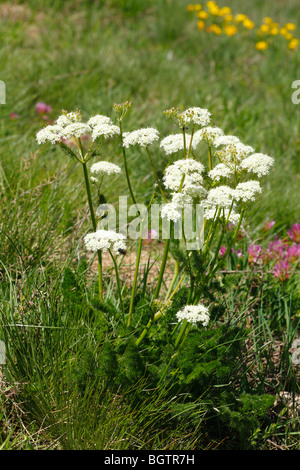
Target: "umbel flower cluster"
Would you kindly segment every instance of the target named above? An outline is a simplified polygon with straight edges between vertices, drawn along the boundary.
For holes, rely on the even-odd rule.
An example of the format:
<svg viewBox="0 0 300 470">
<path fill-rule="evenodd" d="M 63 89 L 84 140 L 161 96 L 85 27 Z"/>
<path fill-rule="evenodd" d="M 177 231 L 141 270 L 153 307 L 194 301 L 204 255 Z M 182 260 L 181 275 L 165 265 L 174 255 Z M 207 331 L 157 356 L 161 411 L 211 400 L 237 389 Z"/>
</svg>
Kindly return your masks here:
<svg viewBox="0 0 300 470">
<path fill-rule="evenodd" d="M 260 51 L 264 51 L 270 47 L 275 45 L 279 40 L 285 42 L 289 50 L 296 50 L 300 40 L 293 35 L 296 28 L 296 24 L 289 22 L 281 25 L 276 21 L 269 17 L 265 17 L 259 26 L 244 13 L 233 13 L 230 7 L 226 6 L 221 7 L 214 1 L 207 1 L 205 7 L 198 3 L 188 5 L 187 10 L 196 14 L 197 18 L 197 28 L 201 31 L 219 36 L 224 35 L 230 37 L 240 35 L 243 37 L 253 35 L 255 42 L 255 48 Z"/>
<path fill-rule="evenodd" d="M 114 262 L 121 307 L 123 306 L 121 285 L 117 269 L 115 255 L 125 255 L 127 247 L 126 236 L 114 230 L 105 230 L 98 225 L 94 210 L 90 181 L 97 184 L 98 190 L 105 178 L 126 176 L 129 191 L 134 204 L 136 200 L 130 180 L 126 152 L 137 145 L 145 156 L 145 165 L 150 161 L 155 182 L 153 195 L 162 200 L 160 218 L 169 220 L 171 224 L 184 221 L 186 208 L 193 209 L 200 206 L 204 214 L 206 237 L 205 245 L 199 248 L 203 260 L 213 273 L 219 266 L 211 261 L 217 259 L 223 234 L 229 223 L 235 225 L 237 234 L 241 224 L 246 207 L 263 191 L 259 180 L 268 174 L 274 163 L 274 157 L 256 151 L 253 147 L 240 141 L 237 136 L 226 135 L 220 127 L 213 126 L 211 122 L 211 113 L 206 108 L 192 107 L 182 110 L 174 107 L 165 111 L 163 115 L 175 125 L 177 131 L 163 137 L 156 128 L 149 127 L 123 132 L 122 121 L 132 104 L 126 103 L 122 105 L 115 105 L 118 126 L 110 117 L 99 114 L 90 117 L 85 123 L 80 112 L 63 112 L 52 125 L 48 125 L 37 133 L 37 142 L 41 144 L 48 143 L 60 145 L 65 153 L 82 164 L 93 230 L 83 238 L 86 249 L 98 254 L 99 295 L 103 300 L 102 271 L 102 253 L 108 251 Z M 206 327 L 209 320 L 209 311 L 205 303 L 205 285 L 201 283 L 204 278 L 198 277 L 199 284 L 194 283 L 190 290 L 189 303 L 177 313 L 178 322 L 182 322 L 183 326 L 179 339 L 189 324 L 193 325 L 199 323 Z M 121 163 L 116 164 L 108 160 L 100 160 L 87 164 L 99 156 L 99 148 L 107 140 L 115 137 L 119 140 L 124 170 Z M 135 273 L 128 316 L 129 327 L 135 302 L 137 278 L 142 244 L 140 235 Z M 154 302 L 159 297 L 170 244 L 166 242 L 154 296 Z M 151 155 L 152 147 L 156 147 L 155 152 L 161 151 L 166 162 L 163 176 L 159 178 Z M 165 300 L 167 306 L 186 275 L 185 272 L 181 279 L 173 282 Z M 164 314 L 164 306 L 152 317 L 137 343 L 147 334 L 151 324 Z M 211 240 L 218 231 L 219 245 L 211 249 Z M 84 150 L 83 141 L 87 136 L 90 142 L 88 150 Z M 70 138 L 75 144 L 75 148 L 67 145 Z"/>
</svg>

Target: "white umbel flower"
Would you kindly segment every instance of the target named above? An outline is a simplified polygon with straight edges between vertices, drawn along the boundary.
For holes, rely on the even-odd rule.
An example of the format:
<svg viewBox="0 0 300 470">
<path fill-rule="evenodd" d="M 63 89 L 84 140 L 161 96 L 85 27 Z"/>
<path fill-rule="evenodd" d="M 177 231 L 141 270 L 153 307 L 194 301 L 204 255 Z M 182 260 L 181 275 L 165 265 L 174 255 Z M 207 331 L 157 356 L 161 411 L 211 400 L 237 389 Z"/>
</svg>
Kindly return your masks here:
<svg viewBox="0 0 300 470">
<path fill-rule="evenodd" d="M 101 161 L 93 164 L 90 169 L 91 173 L 100 175 L 101 176 L 106 175 L 119 174 L 121 173 L 121 169 L 118 165 L 105 161 Z"/>
<path fill-rule="evenodd" d="M 61 141 L 62 137 L 62 129 L 60 126 L 53 124 L 55 125 L 49 125 L 37 132 L 36 137 L 38 144 L 43 144 L 47 142 L 49 142 L 52 144 L 54 144 Z"/>
<path fill-rule="evenodd" d="M 118 126 L 104 122 L 95 125 L 92 130 L 92 141 L 94 142 L 98 137 L 102 137 L 105 139 L 111 138 L 120 133 L 120 130 Z"/>
<path fill-rule="evenodd" d="M 130 132 L 125 132 L 123 135 L 123 147 L 128 148 L 133 145 L 139 145 L 143 147 L 146 147 L 150 145 L 159 139 L 159 132 L 157 129 L 148 127 L 150 128 L 143 128 Z"/>
<path fill-rule="evenodd" d="M 204 141 L 205 142 L 209 145 L 215 145 L 215 141 L 221 136 L 223 136 L 223 131 L 221 128 L 215 127 L 204 127 L 194 133 L 194 147 L 197 146 L 200 141 Z"/>
<path fill-rule="evenodd" d="M 110 249 L 112 249 L 117 255 L 120 254 L 120 250 L 126 250 L 126 245 L 125 241 L 126 239 L 125 235 L 115 232 L 111 230 L 106 230 L 100 229 L 95 232 L 87 234 L 84 238 L 84 242 L 87 250 L 95 252 L 96 251 L 101 250 L 104 252 Z"/>
<path fill-rule="evenodd" d="M 218 163 L 213 169 L 208 172 L 208 176 L 214 181 L 218 181 L 222 178 L 226 178 L 231 177 L 231 176 L 234 172 L 234 170 L 223 163 Z"/>
<path fill-rule="evenodd" d="M 211 113 L 206 109 L 198 107 L 191 107 L 186 110 L 180 114 L 181 121 L 186 125 L 187 125 L 192 122 L 197 125 L 203 126 L 207 126 L 210 122 Z"/>
<path fill-rule="evenodd" d="M 179 322 L 181 322 L 185 320 L 189 323 L 195 324 L 198 323 L 202 323 L 203 326 L 207 326 L 209 322 L 210 317 L 208 308 L 201 304 L 197 304 L 199 305 L 187 305 L 176 313 L 176 316 Z"/>
<path fill-rule="evenodd" d="M 217 207 L 226 208 L 230 208 L 235 198 L 236 194 L 234 189 L 225 185 L 220 186 L 209 190 L 206 198 L 203 202 L 203 206 L 207 208 L 207 209 L 211 209 Z"/>
<path fill-rule="evenodd" d="M 257 193 L 261 193 L 262 189 L 258 181 L 251 180 L 253 181 L 250 181 L 239 183 L 235 189 L 235 197 L 238 201 L 240 199 L 245 202 L 250 201 L 254 201 Z"/>
<path fill-rule="evenodd" d="M 261 177 L 268 174 L 270 170 L 274 163 L 274 158 L 271 157 L 267 155 L 265 155 L 261 153 L 256 153 L 252 155 L 251 155 L 243 160 L 240 165 L 240 169 L 244 169 L 248 172 L 256 174 L 259 177 Z"/>
<path fill-rule="evenodd" d="M 61 133 L 64 139 L 68 139 L 72 137 L 79 138 L 84 135 L 90 134 L 91 130 L 90 126 L 84 123 L 80 122 L 74 122 L 62 128 Z"/>
<path fill-rule="evenodd" d="M 231 135 L 226 135 L 218 137 L 217 137 L 214 142 L 214 146 L 217 147 L 226 146 L 230 144 L 236 144 L 240 142 L 240 140 L 238 137 Z"/>
<path fill-rule="evenodd" d="M 250 154 L 254 152 L 254 149 L 250 146 L 245 145 L 240 142 L 236 143 L 231 143 L 224 147 L 219 151 L 215 152 L 215 156 L 218 157 L 221 162 L 227 164 L 238 164 Z"/>
<path fill-rule="evenodd" d="M 93 128 L 99 125 L 105 124 L 112 125 L 113 123 L 110 117 L 98 114 L 99 115 L 92 116 L 87 122 L 88 125 L 92 128 Z"/>
<path fill-rule="evenodd" d="M 171 202 L 164 205 L 161 210 L 161 218 L 165 218 L 169 221 L 177 222 L 182 216 L 181 209 L 178 204 L 174 202 Z"/>
<path fill-rule="evenodd" d="M 202 174 L 204 170 L 204 166 L 199 162 L 195 160 L 191 159 L 182 159 L 178 160 L 171 165 L 166 168 L 165 173 L 163 180 L 165 187 L 172 190 L 177 191 L 179 190 L 183 176 L 185 176 L 184 180 L 184 184 L 183 188 L 190 184 L 195 185 L 193 184 L 201 185 L 203 181 Z"/>
<path fill-rule="evenodd" d="M 162 139 L 160 143 L 160 147 L 164 150 L 167 155 L 178 152 L 179 151 L 184 150 L 184 137 L 183 133 L 180 133 L 176 134 L 171 134 Z M 190 146 L 191 140 L 191 135 L 185 133 L 185 141 L 186 149 L 188 150 Z M 197 143 L 195 144 L 193 138 L 192 144 L 192 148 L 195 149 Z"/>
<path fill-rule="evenodd" d="M 233 225 L 236 226 L 238 223 L 240 219 L 240 214 L 236 213 L 232 208 L 231 212 L 230 209 L 226 208 L 219 213 L 219 217 L 218 218 L 224 219 L 229 222 Z M 218 214 L 218 209 L 216 208 L 212 208 L 210 209 L 206 209 L 204 212 L 204 218 L 207 220 L 212 220 L 216 218 Z"/>
</svg>

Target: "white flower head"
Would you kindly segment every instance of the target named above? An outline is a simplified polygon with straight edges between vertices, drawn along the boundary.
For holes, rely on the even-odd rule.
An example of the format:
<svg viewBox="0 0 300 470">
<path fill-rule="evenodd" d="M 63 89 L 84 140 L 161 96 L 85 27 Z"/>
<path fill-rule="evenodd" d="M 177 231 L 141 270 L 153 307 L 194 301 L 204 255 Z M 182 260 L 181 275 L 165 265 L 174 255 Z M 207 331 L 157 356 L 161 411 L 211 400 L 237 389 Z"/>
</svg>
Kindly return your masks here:
<svg viewBox="0 0 300 470">
<path fill-rule="evenodd" d="M 164 205 L 161 210 L 161 218 L 165 218 L 169 221 L 177 222 L 182 216 L 181 209 L 177 202 L 171 202 Z"/>
<path fill-rule="evenodd" d="M 217 147 L 226 146 L 230 144 L 236 144 L 240 142 L 240 140 L 238 137 L 231 135 L 222 135 L 224 136 L 217 137 L 214 142 L 214 146 Z"/>
<path fill-rule="evenodd" d="M 221 136 L 223 136 L 223 131 L 221 128 L 217 127 L 212 127 L 208 126 L 210 127 L 205 127 L 199 130 L 194 133 L 194 146 L 198 145 L 199 142 L 202 141 L 206 142 L 209 145 L 215 145 L 215 141 Z"/>
<path fill-rule="evenodd" d="M 123 135 L 123 147 L 128 148 L 133 145 L 139 145 L 143 147 L 146 147 L 150 145 L 159 139 L 159 132 L 157 129 L 148 127 L 150 128 L 143 128 L 130 132 L 125 132 Z"/>
<path fill-rule="evenodd" d="M 172 134 L 162 139 L 160 143 L 160 147 L 164 150 L 166 154 L 172 154 L 184 149 L 184 137 L 183 133 L 179 133 L 177 134 Z M 191 135 L 187 134 L 185 134 L 185 140 L 186 148 L 189 148 L 191 139 Z"/>
<path fill-rule="evenodd" d="M 99 125 L 105 124 L 112 125 L 113 123 L 111 119 L 111 118 L 108 117 L 103 115 L 97 114 L 99 115 L 92 116 L 87 122 L 88 125 L 92 128 L 93 128 Z"/>
<path fill-rule="evenodd" d="M 236 213 L 232 208 L 231 210 L 227 208 L 223 209 L 219 212 L 217 208 L 212 208 L 210 209 L 206 209 L 204 212 L 204 218 L 207 220 L 212 220 L 216 218 L 217 217 L 223 219 L 224 217 L 226 222 L 227 221 L 231 223 L 232 225 L 236 226 L 239 222 L 240 218 L 240 214 Z"/>
<path fill-rule="evenodd" d="M 189 323 L 195 324 L 199 322 L 200 324 L 201 322 L 203 326 L 207 326 L 209 322 L 210 317 L 208 308 L 201 304 L 197 304 L 199 305 L 187 305 L 176 313 L 176 316 L 179 322 L 185 320 Z"/>
<path fill-rule="evenodd" d="M 261 177 L 268 174 L 270 170 L 274 163 L 274 158 L 271 157 L 267 155 L 265 155 L 261 153 L 253 153 L 255 154 L 251 155 L 243 160 L 240 165 L 240 169 L 244 169 L 248 172 L 256 174 L 259 177 Z"/>
<path fill-rule="evenodd" d="M 210 189 L 208 192 L 207 196 L 202 205 L 206 208 L 211 209 L 217 207 L 226 208 L 230 208 L 235 198 L 235 190 L 229 186 L 223 185 L 218 187 Z"/>
<path fill-rule="evenodd" d="M 55 124 L 53 125 L 49 125 L 37 132 L 36 137 L 38 144 L 43 144 L 47 142 L 49 142 L 52 144 L 54 144 L 62 140 L 62 131 L 61 127 Z"/>
<path fill-rule="evenodd" d="M 227 145 L 220 150 L 214 153 L 219 158 L 222 163 L 226 163 L 228 164 L 232 163 L 236 164 L 239 163 L 250 154 L 254 152 L 254 149 L 250 146 L 244 145 L 243 143 L 240 142 L 236 143 L 232 143 Z"/>
<path fill-rule="evenodd" d="M 198 107 L 191 107 L 186 110 L 179 115 L 181 121 L 184 125 L 188 125 L 192 122 L 197 125 L 202 126 L 207 126 L 210 122 L 211 113 L 206 109 Z"/>
<path fill-rule="evenodd" d="M 235 189 L 235 198 L 238 200 L 242 199 L 241 200 L 245 202 L 250 201 L 248 200 L 254 201 L 257 193 L 261 193 L 262 189 L 258 181 L 252 181 L 254 180 L 250 181 L 239 183 Z"/>
<path fill-rule="evenodd" d="M 226 178 L 231 177 L 231 176 L 234 172 L 234 170 L 223 163 L 219 163 L 211 170 L 208 173 L 209 178 L 210 178 L 214 181 L 218 181 L 222 178 Z"/>
<path fill-rule="evenodd" d="M 116 135 L 120 134 L 120 130 L 118 126 L 109 123 L 103 122 L 95 125 L 94 126 L 92 130 L 92 141 L 94 142 L 98 137 L 102 137 L 105 139 L 111 138 L 115 136 Z"/>
<path fill-rule="evenodd" d="M 118 165 L 105 161 L 101 161 L 93 164 L 90 169 L 91 173 L 100 175 L 101 176 L 106 175 L 119 174 L 121 173 L 121 169 Z"/>
<path fill-rule="evenodd" d="M 196 184 L 201 185 L 203 181 L 202 174 L 204 170 L 204 166 L 199 162 L 193 159 L 182 159 L 176 161 L 165 169 L 165 174 L 163 179 L 165 187 L 174 191 L 178 191 L 181 185 L 182 179 L 184 177 L 183 189 L 187 185 L 192 184 Z"/>
<path fill-rule="evenodd" d="M 82 115 L 80 111 L 74 111 L 66 114 L 66 117 L 73 123 L 77 123 L 82 121 Z"/>
<path fill-rule="evenodd" d="M 61 133 L 64 139 L 68 139 L 72 137 L 79 138 L 84 135 L 90 134 L 91 130 L 90 126 L 89 126 L 85 123 L 79 122 L 75 122 L 68 125 L 67 125 L 61 129 Z"/>
<path fill-rule="evenodd" d="M 126 245 L 125 241 L 126 239 L 125 235 L 115 232 L 111 230 L 106 230 L 100 229 L 95 232 L 87 234 L 84 238 L 84 242 L 87 250 L 95 252 L 96 251 L 101 250 L 104 252 L 110 249 L 112 249 L 116 254 L 120 254 L 120 250 L 126 250 Z"/>
</svg>

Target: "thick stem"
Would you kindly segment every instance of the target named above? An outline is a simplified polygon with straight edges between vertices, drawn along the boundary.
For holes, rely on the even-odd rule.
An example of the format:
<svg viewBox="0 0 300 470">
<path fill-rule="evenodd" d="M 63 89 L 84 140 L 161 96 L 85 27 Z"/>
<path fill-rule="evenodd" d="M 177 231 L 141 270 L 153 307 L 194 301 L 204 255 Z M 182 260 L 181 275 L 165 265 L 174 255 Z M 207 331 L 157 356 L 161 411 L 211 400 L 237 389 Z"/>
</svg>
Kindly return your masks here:
<svg viewBox="0 0 300 470">
<path fill-rule="evenodd" d="M 136 206 L 136 200 L 134 195 L 133 192 L 130 180 L 127 162 L 125 149 L 123 145 L 123 136 L 122 125 L 121 120 L 119 120 L 120 136 L 122 151 L 124 162 L 125 172 L 127 183 L 130 193 L 133 202 Z"/>
<path fill-rule="evenodd" d="M 121 288 L 119 275 L 117 263 L 110 249 L 109 252 L 114 264 L 116 279 L 118 292 L 120 304 L 122 315 L 124 314 L 124 308 L 123 304 L 122 293 Z"/>
<path fill-rule="evenodd" d="M 155 178 L 157 184 L 159 188 L 161 194 L 165 203 L 167 203 L 167 199 L 166 198 L 163 190 L 160 183 L 155 167 L 153 163 L 153 161 L 149 151 L 148 147 L 146 147 L 147 152 L 150 162 Z"/>
<path fill-rule="evenodd" d="M 141 223 L 139 240 L 137 254 L 133 284 L 132 289 L 131 298 L 128 317 L 127 326 L 129 327 L 131 324 L 132 315 L 136 289 L 140 260 L 142 248 L 143 236 L 143 228 L 144 226 L 143 221 Z"/>
<path fill-rule="evenodd" d="M 170 239 L 167 239 L 165 243 L 162 262 L 156 287 L 154 294 L 153 300 L 157 299 L 159 295 L 163 278 L 166 264 L 169 250 L 170 243 Z"/>
<path fill-rule="evenodd" d="M 84 176 L 87 195 L 91 218 L 94 231 L 98 230 L 97 229 L 97 223 L 94 211 L 93 206 L 90 187 L 88 174 L 87 167 L 85 162 L 82 163 L 83 166 Z M 103 290 L 102 269 L 102 255 L 101 250 L 97 250 L 98 260 L 98 268 L 99 290 L 99 299 L 102 303 L 103 299 Z"/>
</svg>

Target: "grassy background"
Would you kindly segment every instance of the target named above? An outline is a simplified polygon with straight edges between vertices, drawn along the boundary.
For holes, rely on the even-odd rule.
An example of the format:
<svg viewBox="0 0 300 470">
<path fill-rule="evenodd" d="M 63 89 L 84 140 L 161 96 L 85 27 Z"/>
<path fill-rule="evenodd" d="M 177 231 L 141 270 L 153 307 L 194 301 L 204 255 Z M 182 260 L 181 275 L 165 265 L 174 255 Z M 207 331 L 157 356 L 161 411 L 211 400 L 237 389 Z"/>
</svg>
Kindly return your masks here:
<svg viewBox="0 0 300 470">
<path fill-rule="evenodd" d="M 146 442 L 150 448 L 168 448 L 170 441 L 175 448 L 189 448 L 180 428 L 176 428 L 173 435 L 159 437 L 159 423 L 163 423 L 166 411 L 161 396 L 156 403 L 157 412 L 145 428 L 145 415 L 137 408 L 133 414 L 120 397 L 103 396 L 103 390 L 91 398 L 87 394 L 77 404 L 75 391 L 66 396 L 62 393 L 72 364 L 72 355 L 65 355 L 66 348 L 80 340 L 81 351 L 93 343 L 94 335 L 102 328 L 96 320 L 90 332 L 87 311 L 80 307 L 82 299 L 68 298 L 63 290 L 64 267 L 78 255 L 79 235 L 89 228 L 85 215 L 87 207 L 81 170 L 53 146 L 38 148 L 34 133 L 46 124 L 36 113 L 35 104 L 42 100 L 53 108 L 50 118 L 55 119 L 62 109 L 73 110 L 79 107 L 85 117 L 98 113 L 112 115 L 113 103 L 133 99 L 134 106 L 126 124 L 128 130 L 154 125 L 165 135 L 174 132 L 162 114 L 166 108 L 196 106 L 209 108 L 213 115 L 213 124 L 222 127 L 226 133 L 238 135 L 244 143 L 276 158 L 276 166 L 263 182 L 264 190 L 248 213 L 248 221 L 253 237 L 262 222 L 274 219 L 279 234 L 293 223 L 299 222 L 300 194 L 299 190 L 300 108 L 291 101 L 293 81 L 299 79 L 299 51 L 292 52 L 283 46 L 261 53 L 255 51 L 253 42 L 239 36 L 227 38 L 204 35 L 197 30 L 195 17 L 186 11 L 187 0 L 38 1 L 30 0 L 26 2 L 0 2 L 0 79 L 6 83 L 6 105 L 0 105 L 0 209 L 1 313 L 7 323 L 23 320 L 31 324 L 63 328 L 55 333 L 33 329 L 19 331 L 13 328 L 6 331 L 14 340 L 14 352 L 18 358 L 18 367 L 11 372 L 15 380 L 28 373 L 33 381 L 21 397 L 28 402 L 25 409 L 38 424 L 38 429 L 26 421 L 26 432 L 22 432 L 23 415 L 18 413 L 10 394 L 0 419 L 10 423 L 10 413 L 19 417 L 20 436 L 13 432 L 13 420 L 2 446 L 55 447 L 56 439 L 63 448 L 102 448 L 110 435 L 112 448 L 126 448 L 128 437 L 125 431 L 135 423 L 131 445 L 137 448 Z M 281 23 L 288 21 L 300 22 L 298 1 L 234 1 L 219 3 L 229 5 L 236 12 L 246 13 L 256 22 L 269 15 Z M 139 202 L 145 200 L 152 190 L 151 170 L 146 156 L 132 149 L 129 164 Z M 100 400 L 111 414 L 96 414 L 82 426 L 82 420 L 93 408 L 93 400 Z M 124 182 L 118 182 L 117 194 L 113 183 L 106 186 L 106 193 L 110 203 L 121 193 L 128 193 Z M 103 157 L 123 166 L 120 152 L 112 142 Z M 158 169 L 164 169 L 166 156 L 158 150 L 153 156 Z M 70 325 L 82 328 L 89 333 L 81 337 Z M 111 417 L 106 432 L 102 432 L 107 415 Z M 12 111 L 20 116 L 14 120 L 9 117 Z M 91 295 L 82 288 L 83 298 Z M 277 315 L 284 318 L 287 308 Z M 114 422 L 119 419 L 119 426 L 115 429 Z"/>
</svg>

